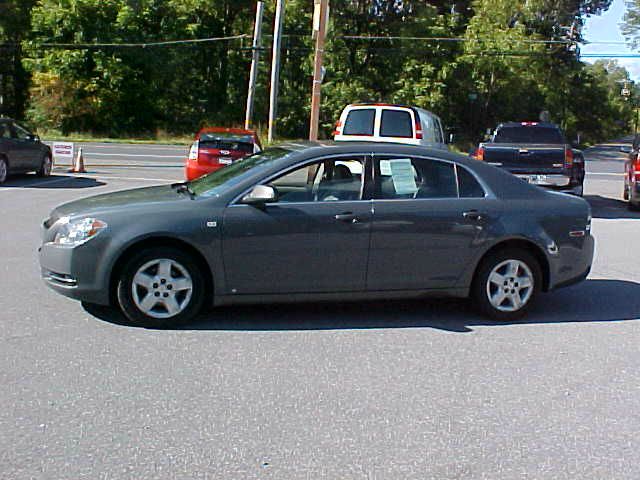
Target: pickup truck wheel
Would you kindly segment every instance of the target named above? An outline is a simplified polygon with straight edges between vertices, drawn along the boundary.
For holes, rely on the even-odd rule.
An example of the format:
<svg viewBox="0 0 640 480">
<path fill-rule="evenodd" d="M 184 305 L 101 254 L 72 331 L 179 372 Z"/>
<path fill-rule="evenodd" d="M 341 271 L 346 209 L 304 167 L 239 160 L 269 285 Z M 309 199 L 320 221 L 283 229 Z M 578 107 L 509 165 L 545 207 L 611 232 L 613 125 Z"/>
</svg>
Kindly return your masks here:
<svg viewBox="0 0 640 480">
<path fill-rule="evenodd" d="M 42 159 L 40 168 L 36 171 L 36 175 L 40 177 L 46 177 L 50 176 L 52 168 L 52 161 L 51 157 L 47 154 L 45 154 Z"/>
<path fill-rule="evenodd" d="M 542 272 L 537 260 L 527 251 L 519 249 L 507 249 L 490 255 L 484 259 L 476 273 L 472 287 L 471 295 L 474 303 L 481 313 L 495 320 L 502 321 L 511 321 L 524 317 L 540 290 L 542 282 Z"/>
<path fill-rule="evenodd" d="M 205 293 L 205 279 L 197 263 L 188 255 L 176 249 L 167 247 L 156 247 L 143 250 L 129 259 L 126 263 L 118 280 L 116 293 L 119 306 L 128 319 L 135 325 L 152 328 L 164 328 L 175 327 L 189 322 L 199 313 L 203 305 Z"/>
<path fill-rule="evenodd" d="M 0 184 L 4 183 L 6 180 L 8 176 L 8 164 L 5 158 L 1 157 L 0 158 Z"/>
</svg>

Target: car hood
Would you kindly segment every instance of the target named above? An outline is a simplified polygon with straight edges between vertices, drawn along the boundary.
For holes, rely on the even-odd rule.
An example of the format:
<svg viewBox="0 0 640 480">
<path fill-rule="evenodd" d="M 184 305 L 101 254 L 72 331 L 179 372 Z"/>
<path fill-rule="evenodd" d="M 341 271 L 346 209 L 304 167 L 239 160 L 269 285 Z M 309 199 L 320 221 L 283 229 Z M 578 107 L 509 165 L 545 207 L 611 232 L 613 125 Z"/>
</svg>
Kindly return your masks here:
<svg viewBox="0 0 640 480">
<path fill-rule="evenodd" d="M 133 208 L 145 205 L 157 204 L 170 202 L 172 203 L 189 201 L 191 197 L 186 193 L 180 193 L 175 188 L 170 185 L 158 186 L 139 188 L 98 195 L 78 200 L 61 205 L 54 209 L 49 220 L 52 223 L 64 216 L 81 215 L 87 215 L 116 209 Z"/>
</svg>

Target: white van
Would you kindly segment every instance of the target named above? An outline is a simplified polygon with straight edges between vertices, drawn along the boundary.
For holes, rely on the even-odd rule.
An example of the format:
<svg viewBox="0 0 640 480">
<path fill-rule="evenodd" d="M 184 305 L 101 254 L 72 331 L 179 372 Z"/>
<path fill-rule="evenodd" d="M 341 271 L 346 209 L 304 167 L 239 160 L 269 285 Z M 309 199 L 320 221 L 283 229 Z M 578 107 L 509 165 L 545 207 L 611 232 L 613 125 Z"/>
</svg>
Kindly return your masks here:
<svg viewBox="0 0 640 480">
<path fill-rule="evenodd" d="M 410 106 L 373 103 L 369 104 L 351 104 L 344 108 L 334 131 L 334 141 L 364 141 L 387 142 L 429 146 L 433 148 L 447 149 L 445 138 L 440 118 L 427 110 Z"/>
</svg>

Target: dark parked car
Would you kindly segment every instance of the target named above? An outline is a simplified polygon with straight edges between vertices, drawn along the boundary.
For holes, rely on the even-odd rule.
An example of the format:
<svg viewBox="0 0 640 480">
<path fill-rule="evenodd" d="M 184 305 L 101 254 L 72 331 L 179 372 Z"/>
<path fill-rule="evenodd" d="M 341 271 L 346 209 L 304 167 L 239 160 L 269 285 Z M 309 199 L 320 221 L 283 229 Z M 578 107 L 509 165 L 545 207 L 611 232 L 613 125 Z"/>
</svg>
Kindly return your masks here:
<svg viewBox="0 0 640 480">
<path fill-rule="evenodd" d="M 585 174 L 583 153 L 579 150 L 573 149 L 558 126 L 551 123 L 535 122 L 509 122 L 498 125 L 488 141 L 481 143 L 472 156 L 477 159 L 504 169 L 532 184 L 562 192 L 583 196 Z"/>
<path fill-rule="evenodd" d="M 52 157 L 50 147 L 42 143 L 37 135 L 35 135 L 9 118 L 0 118 L 0 184 L 4 182 L 10 174 L 25 173 L 35 171 L 38 176 L 50 176 L 52 165 Z"/>
<path fill-rule="evenodd" d="M 592 263 L 594 241 L 590 233 L 591 216 L 588 202 L 536 188 L 497 168 L 452 153 L 417 146 L 351 142 L 339 144 L 283 145 L 243 159 L 195 181 L 103 194 L 57 207 L 44 223 L 40 261 L 45 282 L 59 293 L 93 304 L 117 304 L 135 325 L 166 326 L 191 320 L 204 306 L 240 303 L 438 296 L 471 297 L 479 310 L 496 319 L 511 320 L 524 314 L 538 293 L 584 280 Z"/>
<path fill-rule="evenodd" d="M 623 152 L 627 154 L 627 158 L 624 167 L 625 172 L 623 198 L 628 201 L 629 209 L 640 209 L 640 135 L 636 135 L 631 146 L 624 146 L 619 149 Z"/>
</svg>

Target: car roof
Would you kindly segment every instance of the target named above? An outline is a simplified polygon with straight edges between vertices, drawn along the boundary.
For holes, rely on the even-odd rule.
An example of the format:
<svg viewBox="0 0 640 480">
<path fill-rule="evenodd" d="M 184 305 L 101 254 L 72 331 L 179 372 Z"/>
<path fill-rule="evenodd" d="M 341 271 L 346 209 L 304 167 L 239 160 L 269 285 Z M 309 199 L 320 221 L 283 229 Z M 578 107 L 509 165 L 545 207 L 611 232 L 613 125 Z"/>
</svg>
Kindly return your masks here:
<svg viewBox="0 0 640 480">
<path fill-rule="evenodd" d="M 433 116 L 437 116 L 436 114 L 430 111 L 423 108 L 410 105 L 403 104 L 383 103 L 375 103 L 356 103 L 347 105 L 344 110 L 345 110 L 351 107 L 383 107 L 404 108 L 416 111 L 425 114 Z"/>
<path fill-rule="evenodd" d="M 198 135 L 205 133 L 209 133 L 233 135 L 238 135 L 257 136 L 255 131 L 253 130 L 235 128 L 223 127 L 204 127 L 199 130 Z"/>
</svg>

